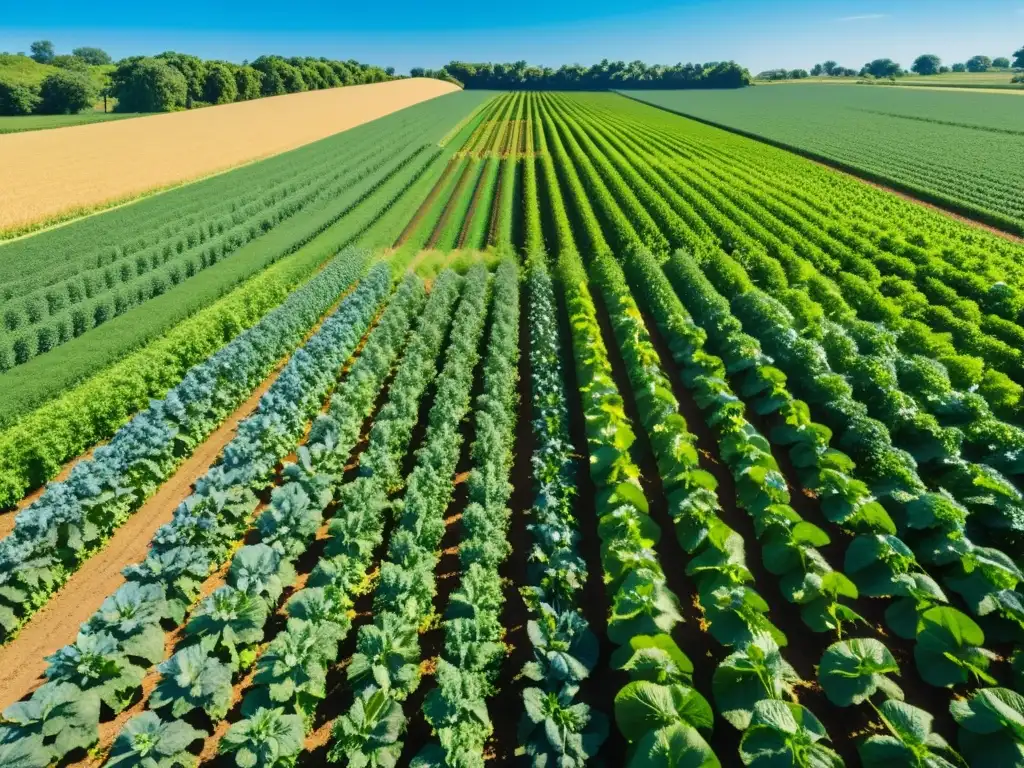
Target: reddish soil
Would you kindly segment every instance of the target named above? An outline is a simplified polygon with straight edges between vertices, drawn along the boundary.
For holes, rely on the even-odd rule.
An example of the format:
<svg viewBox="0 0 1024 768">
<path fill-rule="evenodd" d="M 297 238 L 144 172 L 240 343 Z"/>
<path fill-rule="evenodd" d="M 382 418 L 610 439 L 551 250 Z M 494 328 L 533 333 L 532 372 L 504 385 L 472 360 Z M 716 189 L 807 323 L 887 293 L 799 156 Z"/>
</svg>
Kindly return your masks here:
<svg viewBox="0 0 1024 768">
<path fill-rule="evenodd" d="M 224 446 L 233 438 L 238 424 L 256 409 L 259 400 L 280 373 L 279 367 L 195 452 L 122 527 L 117 530 L 105 547 L 86 562 L 51 599 L 21 630 L 14 640 L 0 649 L 0 669 L 7 670 L 0 683 L 0 708 L 8 706 L 36 687 L 46 667 L 45 657 L 74 640 L 80 625 L 96 611 L 104 600 L 126 581 L 120 572 L 124 565 L 145 559 L 153 534 L 160 526 L 171 520 L 174 510 L 192 491 L 193 484 L 215 464 Z"/>
<path fill-rule="evenodd" d="M 445 204 L 442 212 L 427 243 L 427 248 L 433 248 L 440 238 L 450 218 L 460 196 L 471 174 L 473 163 L 470 159 L 465 159 L 462 164 L 462 170 Z"/>
<path fill-rule="evenodd" d="M 432 206 L 444 187 L 455 165 L 453 161 L 449 160 L 443 172 L 417 210 L 400 234 L 393 247 L 397 248 L 405 243 L 419 227 L 420 223 Z"/>
</svg>

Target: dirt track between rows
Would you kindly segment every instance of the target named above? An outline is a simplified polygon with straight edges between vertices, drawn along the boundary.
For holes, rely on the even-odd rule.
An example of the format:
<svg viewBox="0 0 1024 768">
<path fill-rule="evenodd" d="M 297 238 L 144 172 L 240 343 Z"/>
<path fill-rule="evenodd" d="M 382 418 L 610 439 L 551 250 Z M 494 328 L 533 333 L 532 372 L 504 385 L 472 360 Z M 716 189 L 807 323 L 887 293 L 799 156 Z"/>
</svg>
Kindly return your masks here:
<svg viewBox="0 0 1024 768">
<path fill-rule="evenodd" d="M 455 85 L 434 79 L 417 78 L 278 96 L 195 110 L 50 130 L 0 135 L 0 230 L 15 229 L 126 200 L 154 190 L 210 175 L 261 158 L 284 152 L 354 127 L 415 104 L 457 90 Z"/>
<path fill-rule="evenodd" d="M 277 377 L 279 368 L 215 431 L 177 471 L 112 537 L 105 547 L 85 562 L 82 566 L 39 612 L 35 614 L 8 645 L 0 648 L 0 669 L 5 670 L 0 682 L 0 710 L 17 701 L 39 684 L 46 666 L 45 657 L 74 640 L 79 628 L 125 580 L 121 574 L 123 566 L 144 560 L 153 535 L 160 526 L 171 520 L 174 510 L 191 492 L 193 484 L 215 464 L 223 448 L 234 436 L 238 423 L 255 410 L 261 397 Z"/>
</svg>

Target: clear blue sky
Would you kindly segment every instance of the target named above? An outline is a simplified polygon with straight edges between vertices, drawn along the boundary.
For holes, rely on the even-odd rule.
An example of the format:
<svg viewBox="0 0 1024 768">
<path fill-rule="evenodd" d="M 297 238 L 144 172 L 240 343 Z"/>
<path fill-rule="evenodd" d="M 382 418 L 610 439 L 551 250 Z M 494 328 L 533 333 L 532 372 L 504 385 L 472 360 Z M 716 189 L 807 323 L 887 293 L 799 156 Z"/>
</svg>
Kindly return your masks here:
<svg viewBox="0 0 1024 768">
<path fill-rule="evenodd" d="M 237 61 L 267 53 L 352 58 L 406 71 L 413 66 L 437 67 L 449 60 L 504 61 L 524 59 L 537 64 L 590 63 L 604 58 L 666 63 L 735 59 L 755 72 L 772 67 L 805 67 L 829 58 L 854 68 L 873 58 L 891 57 L 908 67 L 917 54 L 938 53 L 948 64 L 976 54 L 1008 56 L 1024 43 L 1024 0 L 898 0 L 880 1 L 730 0 L 636 0 L 628 6 L 620 0 L 576 0 L 548 2 L 492 2 L 477 0 L 367 2 L 254 0 L 232 4 L 219 0 L 178 0 L 168 3 L 134 0 L 109 0 L 105 2 L 0 0 L 0 51 L 25 51 L 32 40 L 50 38 L 61 53 L 80 45 L 97 45 L 116 57 L 172 50 Z"/>
</svg>

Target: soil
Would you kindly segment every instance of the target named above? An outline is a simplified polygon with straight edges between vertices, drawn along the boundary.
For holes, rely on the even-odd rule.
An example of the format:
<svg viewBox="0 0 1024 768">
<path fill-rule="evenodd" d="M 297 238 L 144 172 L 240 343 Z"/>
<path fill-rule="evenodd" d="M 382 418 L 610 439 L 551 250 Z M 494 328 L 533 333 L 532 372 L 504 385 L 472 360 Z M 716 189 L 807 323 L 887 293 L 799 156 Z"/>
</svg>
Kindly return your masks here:
<svg viewBox="0 0 1024 768">
<path fill-rule="evenodd" d="M 416 78 L 299 93 L 187 111 L 42 131 L 0 135 L 0 229 L 16 229 L 73 212 L 122 201 L 149 191 L 200 178 L 241 164 L 287 151 L 373 120 L 412 105 L 457 90 L 455 85 L 434 79 Z"/>
<path fill-rule="evenodd" d="M 153 535 L 160 526 L 171 520 L 175 509 L 192 491 L 193 484 L 215 464 L 224 446 L 233 438 L 238 424 L 256 409 L 260 399 L 277 377 L 280 367 L 260 385 L 247 401 L 233 412 L 225 421 L 128 521 L 115 532 L 105 547 L 84 563 L 62 588 L 35 614 L 10 643 L 0 649 L 0 668 L 6 671 L 0 683 L 0 710 L 16 701 L 44 681 L 40 679 L 46 667 L 45 657 L 74 640 L 80 625 L 97 610 L 105 598 L 126 582 L 120 572 L 124 565 L 144 560 Z"/>
<path fill-rule="evenodd" d="M 426 245 L 428 249 L 434 248 L 443 233 L 448 222 L 466 184 L 472 173 L 473 161 L 468 159 L 462 163 L 462 168 L 446 202 Z"/>
<path fill-rule="evenodd" d="M 447 183 L 448 176 L 452 173 L 456 165 L 455 161 L 449 160 L 432 188 L 400 234 L 394 244 L 395 249 L 402 245 L 417 231 L 422 220 L 431 209 L 434 203 Z"/>
</svg>

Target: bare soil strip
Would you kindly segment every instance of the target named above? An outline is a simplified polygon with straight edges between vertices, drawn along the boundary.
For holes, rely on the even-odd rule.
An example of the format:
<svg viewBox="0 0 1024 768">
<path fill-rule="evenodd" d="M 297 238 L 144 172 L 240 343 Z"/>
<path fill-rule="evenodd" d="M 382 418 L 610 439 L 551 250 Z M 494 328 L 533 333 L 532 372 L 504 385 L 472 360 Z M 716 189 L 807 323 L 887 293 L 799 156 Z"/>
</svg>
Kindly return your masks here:
<svg viewBox="0 0 1024 768">
<path fill-rule="evenodd" d="M 0 135 L 0 229 L 15 229 L 73 212 L 131 198 L 148 191 L 205 176 L 316 141 L 418 103 L 457 90 L 453 84 L 432 79 L 416 78 L 380 83 L 306 92 L 181 112 L 44 131 Z"/>
<path fill-rule="evenodd" d="M 46 667 L 45 657 L 74 640 L 80 625 L 96 611 L 104 600 L 126 581 L 120 572 L 124 565 L 144 560 L 153 535 L 160 526 L 171 520 L 175 509 L 191 492 L 193 484 L 214 465 L 225 445 L 233 438 L 238 424 L 255 410 L 260 399 L 280 373 L 282 366 L 263 382 L 246 402 L 236 410 L 148 501 L 116 532 L 104 548 L 84 563 L 68 582 L 23 628 L 11 643 L 0 649 L 0 669 L 5 670 L 0 685 L 0 710 L 18 700 L 36 685 Z"/>
<path fill-rule="evenodd" d="M 80 627 L 100 606 L 105 599 L 126 582 L 120 571 L 125 565 L 141 561 L 146 557 L 153 535 L 160 526 L 170 521 L 177 506 L 191 494 L 194 483 L 215 465 L 224 447 L 234 437 L 238 424 L 255 411 L 262 396 L 277 379 L 291 355 L 281 359 L 273 371 L 256 389 L 196 450 L 156 492 L 113 535 L 103 548 L 83 563 L 67 582 L 21 629 L 11 642 L 0 648 L 0 667 L 5 673 L 0 682 L 0 710 L 19 700 L 44 682 L 45 657 L 74 641 Z M 351 286 L 307 333 L 302 344 L 311 337 L 351 291 Z"/>
</svg>

